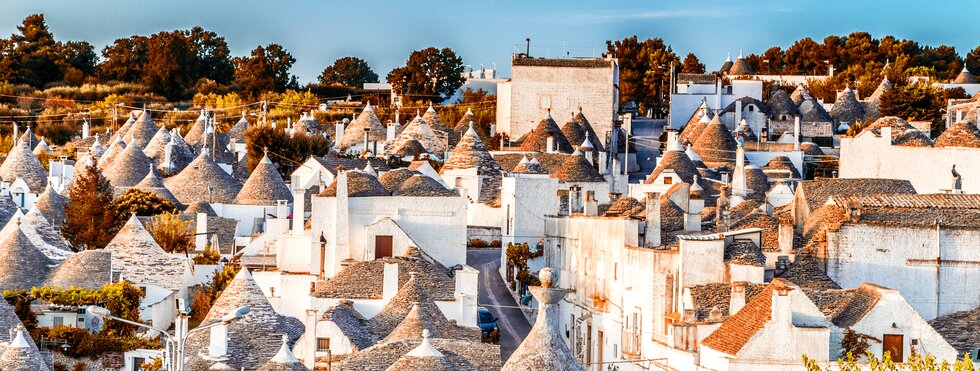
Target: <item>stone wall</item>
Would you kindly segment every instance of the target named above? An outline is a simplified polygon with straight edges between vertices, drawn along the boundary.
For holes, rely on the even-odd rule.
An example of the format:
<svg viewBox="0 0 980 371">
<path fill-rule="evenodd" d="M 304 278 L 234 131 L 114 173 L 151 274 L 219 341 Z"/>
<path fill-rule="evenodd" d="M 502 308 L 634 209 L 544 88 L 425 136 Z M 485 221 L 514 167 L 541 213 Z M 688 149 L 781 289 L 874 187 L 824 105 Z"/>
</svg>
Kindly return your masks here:
<svg viewBox="0 0 980 371">
<path fill-rule="evenodd" d="M 865 132 L 855 138 L 841 138 L 840 165 L 840 178 L 871 178 L 908 179 L 919 193 L 938 193 L 952 188 L 953 180 L 951 173 L 952 166 L 956 165 L 957 172 L 962 175 L 962 188 L 965 193 L 980 193 L 980 149 L 968 148 L 933 147 L 916 147 L 891 145 L 889 138 L 879 138 L 869 132 Z"/>
</svg>

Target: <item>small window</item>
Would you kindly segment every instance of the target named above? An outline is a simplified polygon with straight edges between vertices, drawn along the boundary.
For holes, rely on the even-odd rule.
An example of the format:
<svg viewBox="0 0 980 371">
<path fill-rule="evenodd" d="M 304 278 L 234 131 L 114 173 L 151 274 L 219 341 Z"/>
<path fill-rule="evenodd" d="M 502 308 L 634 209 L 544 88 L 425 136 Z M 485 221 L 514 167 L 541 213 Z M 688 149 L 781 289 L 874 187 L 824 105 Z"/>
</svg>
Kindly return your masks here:
<svg viewBox="0 0 980 371">
<path fill-rule="evenodd" d="M 317 351 L 320 352 L 325 352 L 330 350 L 330 339 L 328 338 L 317 338 Z"/>
<path fill-rule="evenodd" d="M 58 326 L 63 326 L 64 324 L 64 318 L 60 316 L 54 316 L 52 319 L 53 326 L 57 327 Z"/>
<path fill-rule="evenodd" d="M 664 177 L 664 184 L 672 184 L 672 177 Z"/>
<path fill-rule="evenodd" d="M 748 110 L 749 112 L 753 112 L 754 110 L 754 106 L 752 105 L 748 105 Z"/>
</svg>

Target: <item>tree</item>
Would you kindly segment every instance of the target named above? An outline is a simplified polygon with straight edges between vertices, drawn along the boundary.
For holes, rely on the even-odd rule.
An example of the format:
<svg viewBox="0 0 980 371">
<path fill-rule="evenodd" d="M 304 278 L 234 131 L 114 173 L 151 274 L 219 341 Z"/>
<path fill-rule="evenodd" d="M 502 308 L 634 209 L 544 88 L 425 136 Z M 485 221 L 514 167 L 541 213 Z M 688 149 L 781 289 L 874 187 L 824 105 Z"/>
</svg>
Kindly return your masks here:
<svg viewBox="0 0 980 371">
<path fill-rule="evenodd" d="M 211 308 L 214 302 L 237 274 L 241 268 L 238 262 L 236 256 L 232 261 L 227 263 L 219 270 L 215 274 L 210 282 L 202 285 L 201 289 L 195 292 L 191 304 L 191 317 L 195 320 L 202 321 Z"/>
<path fill-rule="evenodd" d="M 405 66 L 393 69 L 387 76 L 387 80 L 392 86 L 394 92 L 413 99 L 441 102 L 450 98 L 465 82 L 462 73 L 464 69 L 462 58 L 457 56 L 455 52 L 449 48 L 438 49 L 433 47 L 412 52 L 407 61 Z"/>
<path fill-rule="evenodd" d="M 188 43 L 194 61 L 192 65 L 191 74 L 195 81 L 206 78 L 214 81 L 219 84 L 228 84 L 234 79 L 234 66 L 231 61 L 229 48 L 224 38 L 219 36 L 215 32 L 205 30 L 197 25 L 190 30 L 183 33 Z"/>
<path fill-rule="evenodd" d="M 266 46 L 259 46 L 252 50 L 250 56 L 233 58 L 232 62 L 235 67 L 234 77 L 236 82 L 251 96 L 257 96 L 263 92 L 268 91 L 281 92 L 295 84 L 295 76 L 290 76 L 289 71 L 296 60 L 282 46 L 273 43 Z"/>
<path fill-rule="evenodd" d="M 282 128 L 273 128 L 269 126 L 252 125 L 245 132 L 246 142 L 250 144 L 252 148 L 262 149 L 267 147 L 270 160 L 278 165 L 278 170 L 285 180 L 299 164 L 304 162 L 311 156 L 322 156 L 328 154 L 331 147 L 330 142 L 324 137 L 317 135 L 308 135 L 302 132 L 291 135 L 287 134 Z M 257 166 L 263 155 L 263 150 L 250 150 L 247 154 L 247 163 L 250 170 Z"/>
<path fill-rule="evenodd" d="M 356 88 L 362 88 L 364 83 L 374 82 L 378 82 L 378 75 L 373 71 L 365 60 L 356 57 L 348 56 L 336 60 L 333 65 L 327 66 L 319 77 L 319 83 L 326 85 L 338 84 Z"/>
<path fill-rule="evenodd" d="M 149 231 L 156 241 L 164 251 L 171 253 L 186 253 L 195 247 L 195 241 L 189 230 L 188 223 L 181 219 L 178 212 L 174 211 L 159 214 L 152 218 L 149 224 Z"/>
<path fill-rule="evenodd" d="M 136 188 L 130 188 L 118 198 L 114 200 L 112 206 L 120 217 L 125 218 L 135 213 L 137 216 L 151 216 L 166 213 L 172 213 L 177 212 L 177 209 L 171 201 L 164 199 L 151 192 Z"/>
<path fill-rule="evenodd" d="M 980 45 L 975 48 L 967 53 L 964 62 L 967 69 L 975 76 L 980 74 Z"/>
<path fill-rule="evenodd" d="M 11 59 L 16 76 L 15 82 L 24 83 L 34 87 L 42 87 L 51 82 L 61 79 L 62 75 L 59 60 L 59 46 L 55 40 L 46 23 L 43 14 L 32 14 L 24 19 L 21 25 L 17 27 L 19 33 L 12 34 L 10 39 L 13 44 Z"/>
<path fill-rule="evenodd" d="M 148 38 L 143 36 L 133 36 L 128 38 L 117 39 L 112 45 L 105 47 L 102 51 L 103 61 L 99 66 L 99 71 L 102 78 L 108 80 L 131 81 L 136 81 L 141 78 L 144 65 L 147 63 L 147 58 L 149 47 Z"/>
<path fill-rule="evenodd" d="M 74 83 L 75 85 L 79 85 L 83 82 L 84 78 L 95 75 L 98 58 L 93 46 L 89 43 L 84 41 L 69 41 L 61 45 L 60 53 L 63 57 L 58 61 L 63 65 L 64 75 L 64 80 Z"/>
<path fill-rule="evenodd" d="M 697 57 L 692 53 L 688 53 L 684 59 L 682 63 L 682 68 L 681 73 L 705 73 L 705 65 L 701 63 Z"/>
<path fill-rule="evenodd" d="M 70 242 L 73 247 L 83 249 L 100 249 L 105 247 L 115 235 L 122 224 L 117 216 L 115 208 L 111 207 L 113 196 L 113 188 L 96 166 L 86 166 L 83 171 L 77 172 L 68 189 L 69 202 L 65 207 L 65 213 L 66 219 L 61 230 L 62 235 Z"/>
<path fill-rule="evenodd" d="M 607 41 L 607 55 L 612 56 L 618 59 L 620 68 L 620 106 L 628 102 L 635 102 L 639 104 L 657 106 L 666 106 L 666 100 L 670 98 L 665 94 L 668 90 L 670 68 L 671 64 L 678 65 L 680 60 L 667 44 L 660 38 L 647 39 L 641 42 L 635 35 L 625 39 L 614 41 Z"/>
<path fill-rule="evenodd" d="M 187 41 L 180 32 L 159 32 L 148 39 L 147 60 L 142 72 L 143 81 L 149 86 L 151 90 L 170 99 L 180 99 L 184 94 L 185 88 L 196 82 L 191 73 L 193 62 L 193 54 Z"/>
<path fill-rule="evenodd" d="M 880 111 L 882 116 L 896 116 L 909 121 L 932 121 L 933 135 L 937 135 L 942 131 L 941 111 L 944 107 L 943 91 L 939 88 L 923 84 L 913 84 L 895 86 L 881 96 Z"/>
</svg>

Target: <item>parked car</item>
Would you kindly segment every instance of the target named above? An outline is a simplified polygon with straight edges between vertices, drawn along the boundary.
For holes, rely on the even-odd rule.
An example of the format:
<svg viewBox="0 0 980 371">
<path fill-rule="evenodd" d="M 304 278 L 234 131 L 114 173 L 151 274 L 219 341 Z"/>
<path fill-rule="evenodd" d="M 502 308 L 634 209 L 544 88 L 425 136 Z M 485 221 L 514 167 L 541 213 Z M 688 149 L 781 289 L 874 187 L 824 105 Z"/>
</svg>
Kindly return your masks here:
<svg viewBox="0 0 980 371">
<path fill-rule="evenodd" d="M 485 339 L 489 338 L 490 336 L 498 331 L 497 323 L 498 319 L 493 316 L 487 308 L 483 307 L 478 307 L 478 325 L 481 331 L 482 338 Z"/>
</svg>

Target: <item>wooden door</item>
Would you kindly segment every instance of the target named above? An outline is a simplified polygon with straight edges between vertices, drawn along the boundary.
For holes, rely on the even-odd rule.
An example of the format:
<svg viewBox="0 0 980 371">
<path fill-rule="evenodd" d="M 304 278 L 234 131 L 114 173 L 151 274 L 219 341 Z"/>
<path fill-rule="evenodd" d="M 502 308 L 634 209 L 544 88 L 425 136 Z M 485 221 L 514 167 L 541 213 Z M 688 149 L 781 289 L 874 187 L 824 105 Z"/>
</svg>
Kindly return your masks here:
<svg viewBox="0 0 980 371">
<path fill-rule="evenodd" d="M 592 327 L 589 323 L 586 328 L 586 340 L 585 344 L 586 350 L 586 365 L 591 368 L 592 358 Z"/>
<path fill-rule="evenodd" d="M 903 352 L 904 346 L 903 335 L 884 335 L 883 340 L 883 352 L 882 356 L 884 356 L 884 352 L 888 352 L 890 355 L 893 362 L 899 363 L 903 362 Z"/>
<path fill-rule="evenodd" d="M 392 256 L 392 236 L 376 236 L 375 241 L 375 259 L 378 259 Z"/>
</svg>

